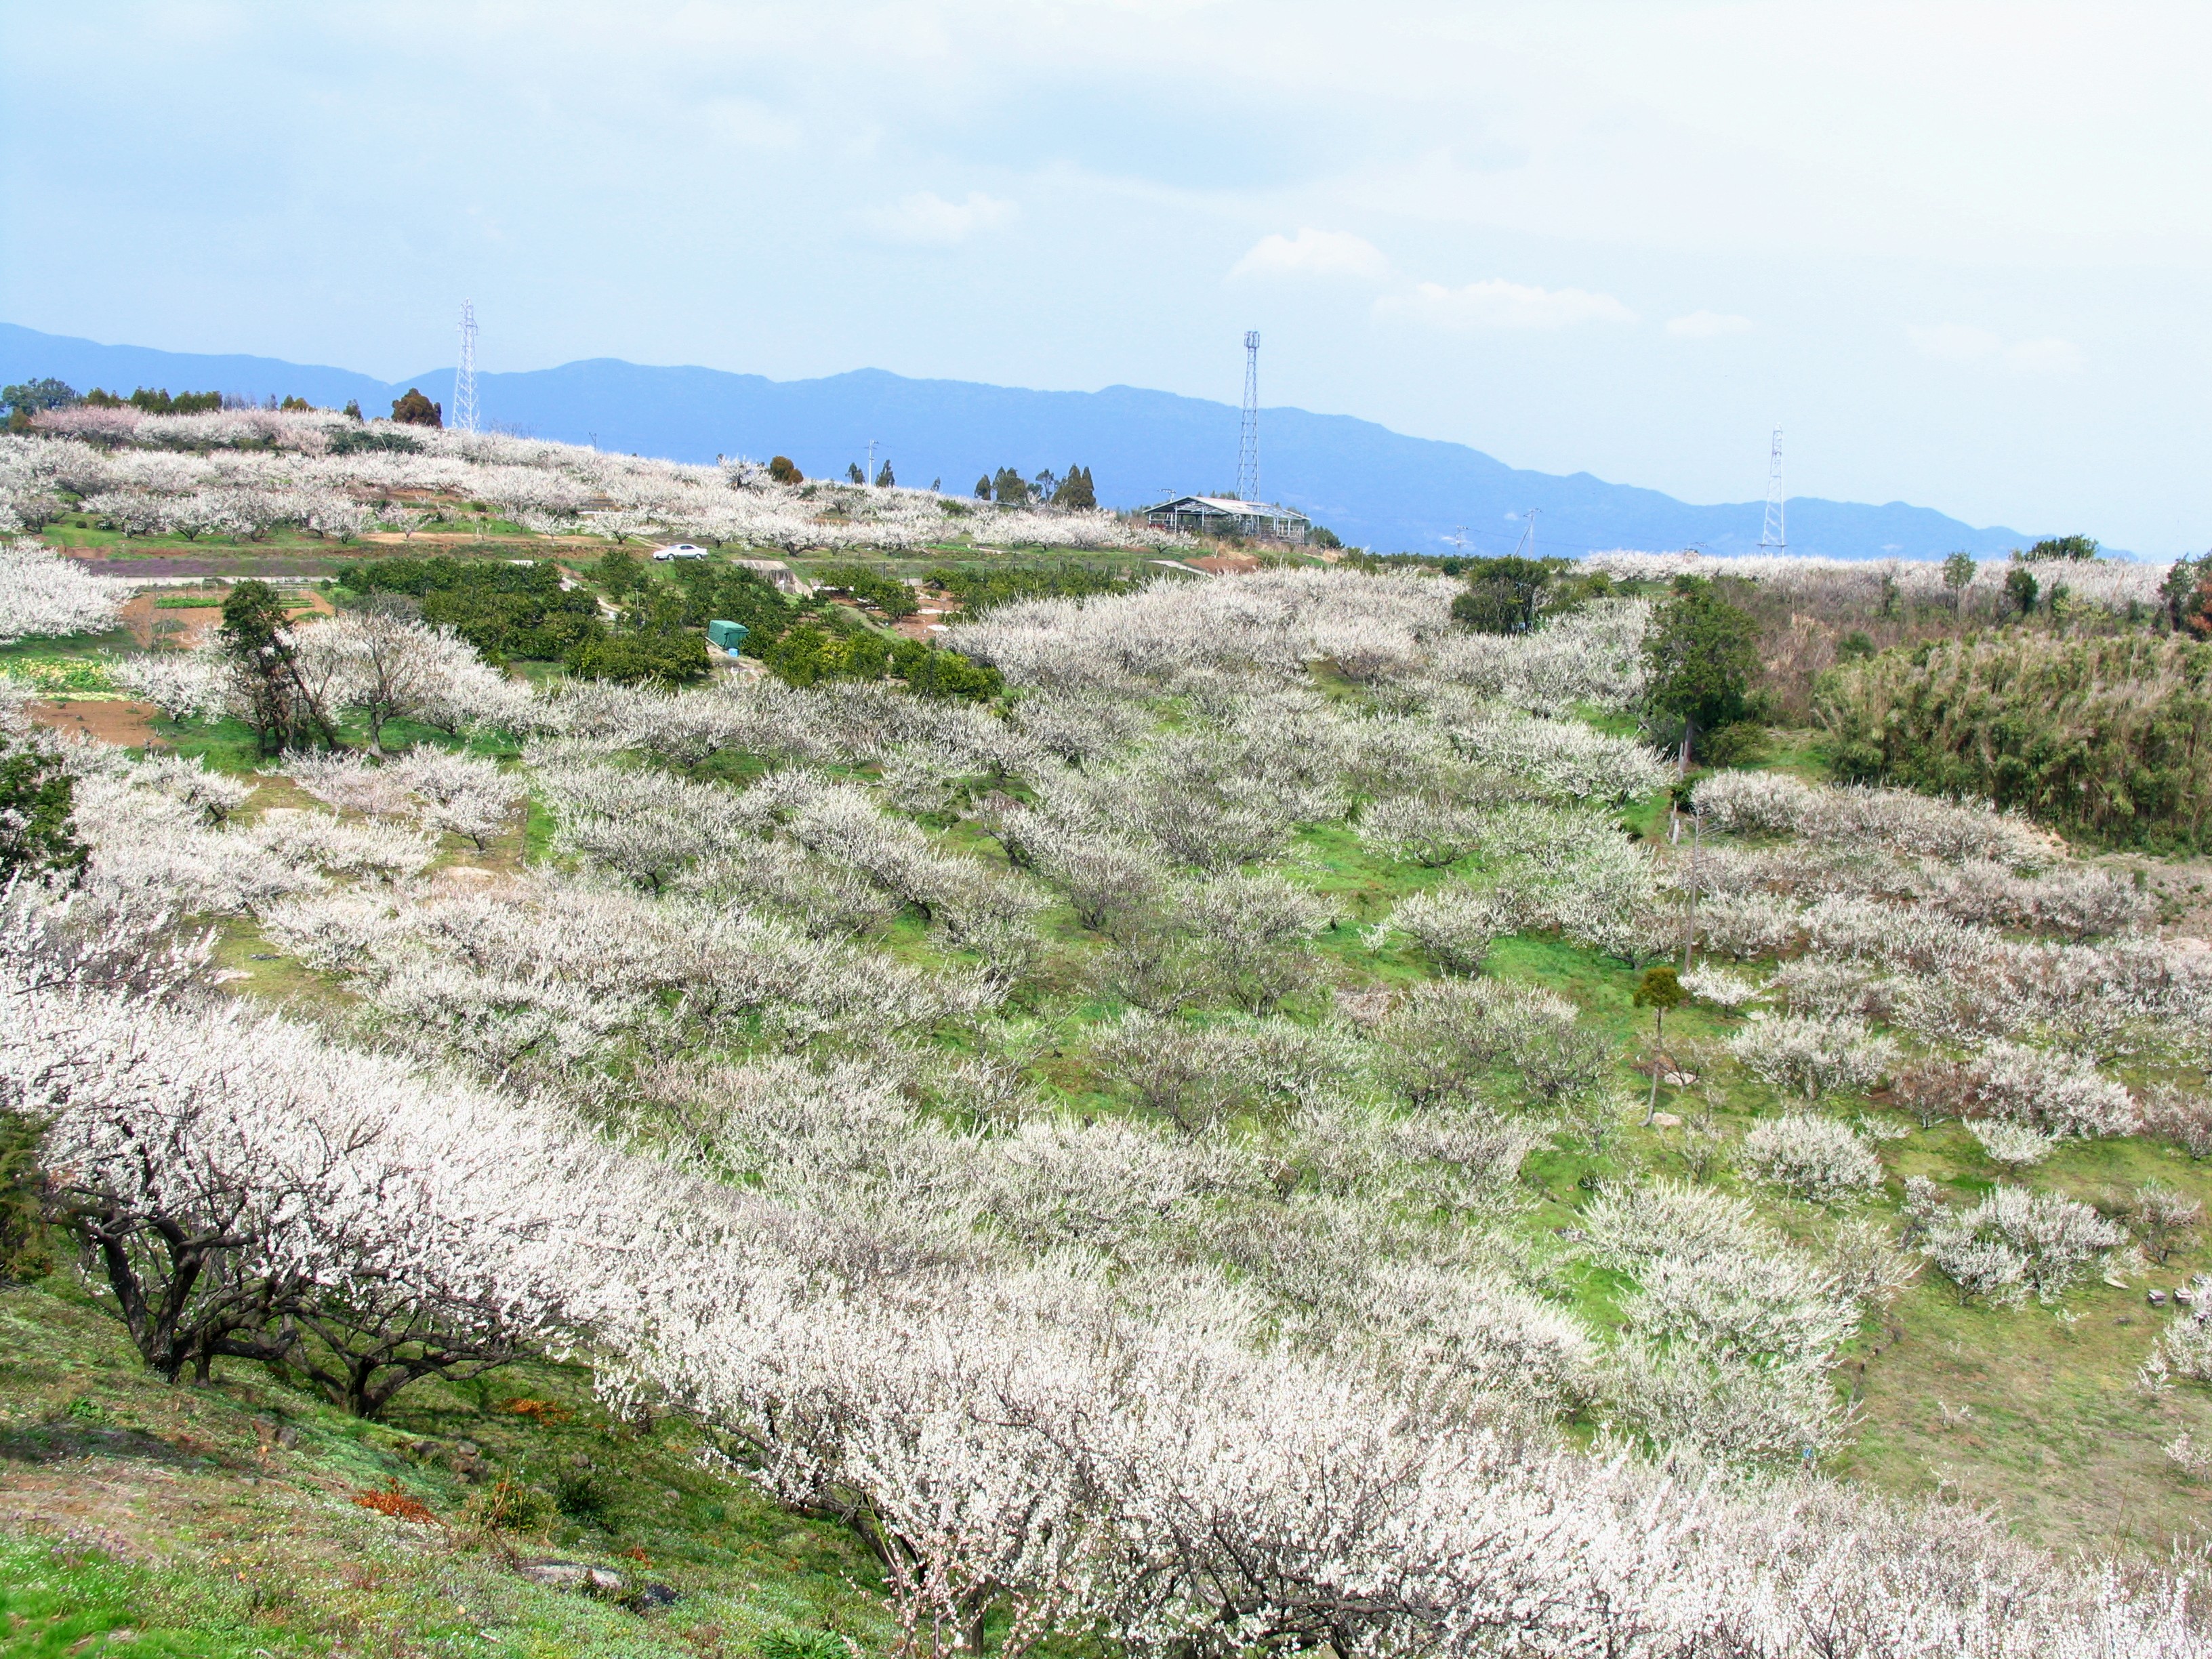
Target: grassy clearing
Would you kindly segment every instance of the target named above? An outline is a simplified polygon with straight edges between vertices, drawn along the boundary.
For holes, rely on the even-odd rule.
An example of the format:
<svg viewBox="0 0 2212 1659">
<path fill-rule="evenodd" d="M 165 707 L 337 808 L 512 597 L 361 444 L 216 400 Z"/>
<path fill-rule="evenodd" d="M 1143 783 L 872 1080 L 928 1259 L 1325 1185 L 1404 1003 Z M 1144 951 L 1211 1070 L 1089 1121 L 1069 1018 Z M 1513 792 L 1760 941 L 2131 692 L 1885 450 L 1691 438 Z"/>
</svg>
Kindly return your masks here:
<svg viewBox="0 0 2212 1659">
<path fill-rule="evenodd" d="M 118 1326 L 56 1280 L 0 1293 L 0 1657 L 129 1651 L 187 1655 L 434 1651 L 485 1655 L 665 1656 L 746 1651 L 771 1633 L 835 1632 L 873 1650 L 885 1644 L 872 1564 L 840 1528 L 789 1516 L 715 1463 L 714 1449 L 680 1420 L 618 1423 L 595 1405 L 580 1368 L 520 1364 L 459 1389 L 422 1384 L 395 1401 L 388 1424 L 362 1424 L 252 1368 L 221 1369 L 210 1387 L 167 1386 L 140 1370 Z M 616 1571 L 627 1587 L 666 1584 L 679 1599 L 644 1611 L 529 1583 L 516 1567 L 540 1557 L 580 1561 Z M 392 1518 L 353 1500 L 393 1491 L 422 1506 L 430 1522 Z M 507 1523 L 488 1521 L 498 1498 Z"/>
</svg>

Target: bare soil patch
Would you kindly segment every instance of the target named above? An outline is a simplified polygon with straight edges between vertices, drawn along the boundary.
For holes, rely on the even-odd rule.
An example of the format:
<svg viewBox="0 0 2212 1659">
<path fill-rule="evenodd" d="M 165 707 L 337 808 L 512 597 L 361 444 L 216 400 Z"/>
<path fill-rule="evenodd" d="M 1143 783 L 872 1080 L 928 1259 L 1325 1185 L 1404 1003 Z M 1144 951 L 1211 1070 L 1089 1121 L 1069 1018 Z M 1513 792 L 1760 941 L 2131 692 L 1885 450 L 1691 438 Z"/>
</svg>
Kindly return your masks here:
<svg viewBox="0 0 2212 1659">
<path fill-rule="evenodd" d="M 36 723 L 64 733 L 80 733 L 107 744 L 128 747 L 143 747 L 153 736 L 152 724 L 159 713 L 154 705 L 143 702 L 103 698 L 100 699 L 63 699 L 28 703 L 27 711 Z"/>
</svg>

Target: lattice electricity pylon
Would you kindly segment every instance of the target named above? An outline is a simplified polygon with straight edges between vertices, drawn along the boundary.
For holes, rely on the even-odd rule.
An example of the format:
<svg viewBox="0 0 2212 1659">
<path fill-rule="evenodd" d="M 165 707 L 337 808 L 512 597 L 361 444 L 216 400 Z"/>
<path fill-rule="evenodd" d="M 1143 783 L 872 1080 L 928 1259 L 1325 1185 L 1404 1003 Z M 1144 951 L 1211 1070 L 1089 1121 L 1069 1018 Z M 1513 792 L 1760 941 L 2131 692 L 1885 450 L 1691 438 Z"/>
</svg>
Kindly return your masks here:
<svg viewBox="0 0 2212 1659">
<path fill-rule="evenodd" d="M 1772 436 L 1770 465 L 1770 479 L 1761 537 L 1759 545 L 1762 552 L 1779 554 L 1786 551 L 1784 471 L 1781 428 L 1775 428 Z"/>
<path fill-rule="evenodd" d="M 450 426 L 454 429 L 475 433 L 478 428 L 476 358 L 477 327 L 474 315 L 472 301 L 464 301 L 459 325 L 460 348 L 456 375 L 453 413 Z"/>
<path fill-rule="evenodd" d="M 1261 337 L 1256 331 L 1248 331 L 1244 337 L 1247 361 L 1243 407 L 1238 471 L 1238 496 L 1243 501 L 1259 500 L 1257 353 Z"/>
</svg>

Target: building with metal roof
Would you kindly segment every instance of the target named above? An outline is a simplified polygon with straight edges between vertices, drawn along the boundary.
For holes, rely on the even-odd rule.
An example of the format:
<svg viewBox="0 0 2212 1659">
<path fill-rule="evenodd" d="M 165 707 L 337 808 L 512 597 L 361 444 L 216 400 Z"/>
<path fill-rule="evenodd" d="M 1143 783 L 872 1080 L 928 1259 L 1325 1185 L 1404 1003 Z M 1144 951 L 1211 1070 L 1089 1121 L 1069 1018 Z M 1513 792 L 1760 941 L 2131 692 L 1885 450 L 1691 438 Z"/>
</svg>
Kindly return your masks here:
<svg viewBox="0 0 2212 1659">
<path fill-rule="evenodd" d="M 1233 498 L 1183 495 L 1145 509 L 1146 520 L 1154 527 L 1200 535 L 1234 534 L 1256 539 L 1300 542 L 1309 539 L 1312 526 L 1308 516 L 1295 509 L 1278 504 L 1249 501 Z"/>
</svg>

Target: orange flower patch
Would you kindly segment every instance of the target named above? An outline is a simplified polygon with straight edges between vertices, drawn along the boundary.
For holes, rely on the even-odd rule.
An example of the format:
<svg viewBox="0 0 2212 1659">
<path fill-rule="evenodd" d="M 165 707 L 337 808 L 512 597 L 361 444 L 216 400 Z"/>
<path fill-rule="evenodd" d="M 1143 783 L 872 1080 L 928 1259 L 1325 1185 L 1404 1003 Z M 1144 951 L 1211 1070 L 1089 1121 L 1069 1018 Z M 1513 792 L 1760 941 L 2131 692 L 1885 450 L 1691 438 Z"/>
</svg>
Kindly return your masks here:
<svg viewBox="0 0 2212 1659">
<path fill-rule="evenodd" d="M 441 1524 L 434 1513 L 420 1501 L 402 1491 L 395 1480 L 384 1488 L 369 1490 L 355 1495 L 351 1500 L 355 1504 L 397 1519 L 423 1524 Z"/>
</svg>

